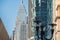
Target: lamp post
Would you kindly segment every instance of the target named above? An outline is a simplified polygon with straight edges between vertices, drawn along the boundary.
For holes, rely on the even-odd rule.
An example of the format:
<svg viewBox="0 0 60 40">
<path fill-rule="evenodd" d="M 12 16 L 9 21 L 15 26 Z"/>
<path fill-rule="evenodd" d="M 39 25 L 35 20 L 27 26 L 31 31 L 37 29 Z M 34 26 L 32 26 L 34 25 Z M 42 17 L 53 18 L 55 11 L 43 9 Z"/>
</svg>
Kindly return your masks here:
<svg viewBox="0 0 60 40">
<path fill-rule="evenodd" d="M 45 37 L 44 33 L 45 35 L 43 28 L 44 30 L 44 26 L 41 26 L 41 40 L 44 40 L 44 35 Z"/>
<path fill-rule="evenodd" d="M 51 32 L 52 36 L 51 39 L 52 39 L 54 31 L 54 26 L 58 25 L 53 23 L 48 25 L 52 26 L 51 27 Z"/>
<path fill-rule="evenodd" d="M 39 33 L 40 29 L 39 31 L 40 25 L 38 25 L 42 22 L 40 21 L 35 19 L 34 22 L 35 24 L 36 22 L 35 33 L 36 31 L 35 36 L 35 40 L 39 40 L 40 39 L 39 35 L 40 37 Z"/>
<path fill-rule="evenodd" d="M 36 22 L 35 33 L 35 40 L 41 40 L 39 39 L 44 40 L 44 29 L 43 31 L 44 27 L 45 26 L 41 25 L 41 21 L 36 19 L 38 18 L 36 16 L 34 22 L 35 24 Z M 39 29 L 40 29 L 40 30 L 39 31 Z M 40 33 L 42 34 L 39 34 Z"/>
</svg>

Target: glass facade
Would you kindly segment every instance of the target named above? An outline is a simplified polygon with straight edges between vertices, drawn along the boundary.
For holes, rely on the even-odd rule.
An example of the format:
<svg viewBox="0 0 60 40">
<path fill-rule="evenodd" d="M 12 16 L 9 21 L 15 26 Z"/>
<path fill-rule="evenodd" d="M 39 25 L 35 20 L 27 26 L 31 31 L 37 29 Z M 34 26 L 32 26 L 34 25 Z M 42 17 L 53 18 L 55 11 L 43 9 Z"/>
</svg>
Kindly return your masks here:
<svg viewBox="0 0 60 40">
<path fill-rule="evenodd" d="M 33 6 L 34 4 L 34 8 L 33 11 L 34 9 L 33 14 L 35 14 L 34 18 L 35 17 L 34 19 L 38 20 L 36 21 L 41 21 L 42 28 L 43 26 L 44 28 L 44 36 L 43 40 L 46 40 L 51 39 L 52 34 L 51 36 L 51 30 L 49 26 L 50 23 L 51 25 L 52 21 L 53 9 L 53 3 L 52 5 L 53 0 L 32 0 Z M 41 40 L 41 33 L 40 28 L 38 32 L 39 38 L 39 40 Z M 37 39 L 36 32 L 37 34 L 36 30 L 34 33 L 35 35 L 35 40 L 37 40 L 36 37 Z M 37 25 L 33 26 L 36 27 L 36 26 Z"/>
</svg>

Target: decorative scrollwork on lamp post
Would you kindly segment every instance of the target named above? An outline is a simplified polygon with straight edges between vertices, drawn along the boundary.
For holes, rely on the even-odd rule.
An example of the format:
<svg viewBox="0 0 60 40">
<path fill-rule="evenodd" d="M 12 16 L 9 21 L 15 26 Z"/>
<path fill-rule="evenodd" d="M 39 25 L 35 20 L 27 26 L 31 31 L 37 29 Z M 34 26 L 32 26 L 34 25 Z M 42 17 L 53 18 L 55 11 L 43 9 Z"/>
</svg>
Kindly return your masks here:
<svg viewBox="0 0 60 40">
<path fill-rule="evenodd" d="M 54 26 L 58 25 L 53 23 L 52 23 L 48 25 L 52 26 L 51 27 L 51 33 L 52 35 L 51 40 L 53 38 L 54 30 Z"/>
</svg>

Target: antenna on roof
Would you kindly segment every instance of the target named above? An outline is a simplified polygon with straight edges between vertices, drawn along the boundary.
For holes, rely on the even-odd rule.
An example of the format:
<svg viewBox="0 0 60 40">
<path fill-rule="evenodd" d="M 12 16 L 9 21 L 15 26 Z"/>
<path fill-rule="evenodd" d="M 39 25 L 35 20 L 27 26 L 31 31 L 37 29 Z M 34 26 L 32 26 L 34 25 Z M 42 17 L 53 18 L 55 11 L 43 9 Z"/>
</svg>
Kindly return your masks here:
<svg viewBox="0 0 60 40">
<path fill-rule="evenodd" d="M 21 3 L 23 3 L 23 0 L 21 0 Z"/>
</svg>

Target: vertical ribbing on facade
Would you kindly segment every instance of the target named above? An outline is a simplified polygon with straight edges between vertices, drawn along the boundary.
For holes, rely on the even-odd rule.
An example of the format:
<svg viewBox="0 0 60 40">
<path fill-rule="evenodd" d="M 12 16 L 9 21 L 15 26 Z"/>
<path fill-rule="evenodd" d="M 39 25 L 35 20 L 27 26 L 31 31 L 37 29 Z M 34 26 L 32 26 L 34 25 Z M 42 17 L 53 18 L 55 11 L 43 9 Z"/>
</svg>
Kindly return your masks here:
<svg viewBox="0 0 60 40">
<path fill-rule="evenodd" d="M 20 5 L 18 12 L 18 13 L 16 21 L 16 25 L 15 34 L 14 33 L 15 37 L 15 40 L 27 40 L 28 36 L 27 38 L 28 33 L 27 30 L 28 32 L 27 25 L 27 20 L 26 22 L 27 17 L 26 19 L 27 16 L 26 13 L 27 15 L 25 7 L 23 3 L 23 0 L 21 0 Z"/>
</svg>

